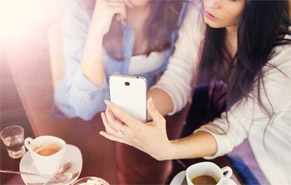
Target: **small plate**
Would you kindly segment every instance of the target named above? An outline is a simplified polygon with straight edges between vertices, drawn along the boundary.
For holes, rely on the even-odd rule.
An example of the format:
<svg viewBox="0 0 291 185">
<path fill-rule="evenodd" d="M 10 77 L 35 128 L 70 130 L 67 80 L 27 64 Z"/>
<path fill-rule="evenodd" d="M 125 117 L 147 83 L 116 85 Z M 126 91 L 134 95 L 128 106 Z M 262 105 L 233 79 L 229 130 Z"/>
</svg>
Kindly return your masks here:
<svg viewBox="0 0 291 185">
<path fill-rule="evenodd" d="M 85 177 L 80 179 L 73 184 L 74 185 L 79 185 L 88 183 L 88 181 L 92 181 L 91 182 L 90 184 L 94 184 L 93 183 L 97 185 L 97 184 L 100 185 L 109 185 L 109 183 L 103 179 L 98 177 L 94 177 L 92 176 L 90 177 Z"/>
<path fill-rule="evenodd" d="M 185 178 L 186 174 L 186 171 L 185 170 L 180 172 L 172 179 L 172 180 L 170 184 L 171 185 L 187 185 L 186 176 Z M 238 185 L 231 179 L 230 179 L 225 183 L 223 184 L 225 185 Z"/>
<path fill-rule="evenodd" d="M 81 152 L 79 148 L 75 146 L 67 144 L 64 159 L 62 163 L 63 164 L 70 162 L 72 163 L 72 167 L 68 170 L 68 172 L 74 174 L 78 173 L 72 180 L 64 184 L 62 182 L 62 185 L 68 185 L 76 181 L 81 173 L 83 161 Z M 20 171 L 26 172 L 37 173 L 37 171 L 34 165 L 30 154 L 28 150 L 22 158 L 20 162 L 20 168 L 19 166 Z M 48 181 L 50 179 L 48 178 L 35 176 L 29 175 L 25 175 L 21 174 L 22 179 L 26 185 L 30 185 L 42 183 L 42 184 Z M 56 184 L 59 185 L 61 184 Z"/>
</svg>

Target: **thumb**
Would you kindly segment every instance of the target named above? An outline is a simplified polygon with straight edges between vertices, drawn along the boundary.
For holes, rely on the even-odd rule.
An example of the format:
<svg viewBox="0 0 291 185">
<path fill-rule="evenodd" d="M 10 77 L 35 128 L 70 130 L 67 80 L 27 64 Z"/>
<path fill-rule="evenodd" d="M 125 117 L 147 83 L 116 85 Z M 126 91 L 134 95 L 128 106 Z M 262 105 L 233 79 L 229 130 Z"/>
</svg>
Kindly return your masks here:
<svg viewBox="0 0 291 185">
<path fill-rule="evenodd" d="M 131 8 L 135 8 L 134 7 L 129 1 L 130 0 L 124 0 L 124 1 L 127 6 L 127 7 Z"/>
<path fill-rule="evenodd" d="M 150 97 L 147 102 L 147 109 L 150 116 L 152 117 L 153 121 L 153 122 L 158 123 L 166 122 L 165 121 L 165 117 L 164 119 L 163 115 L 160 114 L 153 102 L 152 97 Z"/>
<path fill-rule="evenodd" d="M 121 20 L 122 24 L 124 24 L 125 26 L 127 17 L 126 12 L 126 8 L 124 7 L 122 12 L 121 13 Z"/>
</svg>

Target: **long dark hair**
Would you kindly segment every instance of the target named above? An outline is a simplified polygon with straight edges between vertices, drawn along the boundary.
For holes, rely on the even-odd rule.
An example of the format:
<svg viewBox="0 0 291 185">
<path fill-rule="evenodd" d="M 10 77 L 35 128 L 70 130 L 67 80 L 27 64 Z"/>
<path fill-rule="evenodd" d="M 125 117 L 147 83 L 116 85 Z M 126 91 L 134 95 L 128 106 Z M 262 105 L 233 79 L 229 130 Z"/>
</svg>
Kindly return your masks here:
<svg viewBox="0 0 291 185">
<path fill-rule="evenodd" d="M 205 36 L 205 41 L 201 61 L 199 77 L 201 81 L 210 81 L 214 79 L 222 80 L 228 83 L 228 89 L 226 101 L 226 112 L 235 103 L 245 97 L 249 99 L 248 94 L 254 87 L 255 81 L 258 81 L 257 93 L 258 101 L 263 111 L 271 117 L 273 113 L 272 110 L 268 109 L 262 103 L 260 95 L 261 84 L 265 90 L 264 85 L 262 69 L 265 65 L 269 65 L 267 62 L 270 58 L 272 54 L 272 49 L 276 46 L 283 44 L 291 44 L 290 40 L 283 39 L 285 35 L 291 35 L 287 28 L 291 25 L 290 20 L 287 0 L 275 1 L 277 0 L 245 0 L 246 2 L 238 27 L 238 43 L 237 52 L 233 58 L 226 49 L 226 28 L 220 28 L 217 29 L 207 26 Z"/>
<path fill-rule="evenodd" d="M 152 51 L 161 51 L 170 47 L 171 45 L 171 34 L 173 31 L 178 29 L 178 22 L 181 9 L 183 5 L 183 0 L 166 0 L 168 1 L 160 0 L 150 1 L 150 14 L 146 22 L 144 33 L 148 42 L 147 43 L 147 55 Z M 123 37 L 122 26 L 120 22 L 115 19 L 114 18 L 109 31 L 105 36 L 104 41 L 104 46 L 109 56 L 117 60 L 122 61 L 124 58 L 123 53 L 123 49 L 122 41 Z"/>
</svg>

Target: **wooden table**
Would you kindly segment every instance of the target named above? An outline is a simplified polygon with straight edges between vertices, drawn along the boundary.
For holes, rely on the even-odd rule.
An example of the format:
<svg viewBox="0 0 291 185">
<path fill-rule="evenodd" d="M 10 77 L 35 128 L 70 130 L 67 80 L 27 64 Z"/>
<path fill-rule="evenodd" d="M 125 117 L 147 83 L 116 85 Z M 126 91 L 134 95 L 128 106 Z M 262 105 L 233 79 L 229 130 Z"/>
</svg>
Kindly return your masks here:
<svg viewBox="0 0 291 185">
<path fill-rule="evenodd" d="M 59 137 L 65 140 L 69 144 L 79 147 L 82 153 L 83 159 L 83 168 L 80 177 L 91 176 L 97 176 L 102 178 L 113 184 L 119 184 L 119 178 L 121 178 L 122 184 L 159 184 L 169 182 L 177 172 L 184 170 L 182 166 L 174 162 L 174 171 L 171 161 L 166 161 L 160 162 L 155 160 L 146 154 L 128 146 L 120 146 L 106 139 L 99 135 L 99 131 L 104 130 L 100 115 L 99 114 L 90 121 L 85 121 L 78 118 L 68 119 L 45 123 L 41 123 L 34 125 L 35 136 L 44 135 L 51 135 Z M 167 129 L 169 130 L 168 135 L 172 139 L 178 136 L 182 127 L 176 121 L 183 116 L 181 113 L 171 117 L 167 117 Z M 18 165 L 20 160 L 15 160 L 9 159 L 8 155 L 1 156 L 1 160 L 6 160 L 11 165 L 11 169 L 18 170 Z M 222 167 L 230 164 L 226 157 L 222 157 L 212 161 Z M 17 184 L 22 183 L 19 176 L 10 175 L 11 177 L 9 184 Z M 202 160 L 200 159 L 196 159 L 194 160 L 183 160 L 187 166 Z M 116 148 L 125 147 L 123 153 L 116 151 Z M 232 177 L 238 182 L 240 181 L 234 176 Z M 119 155 L 119 159 L 117 160 L 117 155 Z M 123 167 L 119 165 L 123 163 Z M 157 171 L 161 171 L 158 174 Z"/>
</svg>

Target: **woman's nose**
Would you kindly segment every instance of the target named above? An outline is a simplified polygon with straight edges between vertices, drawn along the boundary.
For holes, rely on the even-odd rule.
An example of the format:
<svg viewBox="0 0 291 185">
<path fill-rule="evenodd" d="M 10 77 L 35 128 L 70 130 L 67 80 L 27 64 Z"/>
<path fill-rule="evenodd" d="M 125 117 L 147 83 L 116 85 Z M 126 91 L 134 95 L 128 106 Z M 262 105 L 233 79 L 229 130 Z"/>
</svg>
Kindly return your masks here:
<svg viewBox="0 0 291 185">
<path fill-rule="evenodd" d="M 204 0 L 204 7 L 216 9 L 220 7 L 220 4 L 222 0 Z"/>
</svg>

